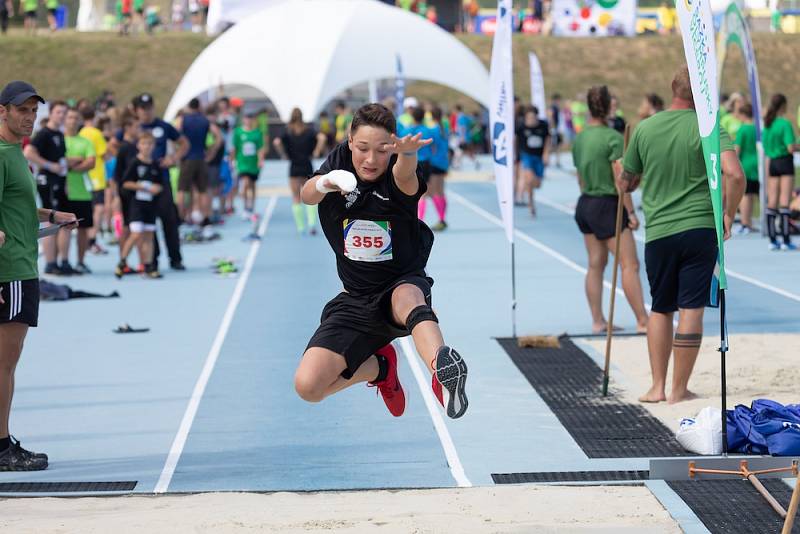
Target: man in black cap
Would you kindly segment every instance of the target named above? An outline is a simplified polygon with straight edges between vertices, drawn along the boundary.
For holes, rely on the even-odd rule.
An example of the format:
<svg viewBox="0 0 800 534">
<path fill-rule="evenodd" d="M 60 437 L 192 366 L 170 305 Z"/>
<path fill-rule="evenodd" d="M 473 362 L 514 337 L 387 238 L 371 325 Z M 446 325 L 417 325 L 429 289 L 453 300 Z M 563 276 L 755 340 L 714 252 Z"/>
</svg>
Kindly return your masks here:
<svg viewBox="0 0 800 534">
<path fill-rule="evenodd" d="M 73 214 L 47 209 L 36 209 L 36 184 L 21 148 L 21 139 L 31 135 L 38 110 L 38 104 L 45 102 L 31 85 L 18 80 L 8 84 L 0 93 L 0 233 L 3 237 L 0 241 L 0 471 L 28 471 L 45 469 L 48 464 L 47 456 L 25 450 L 9 433 L 9 417 L 14 388 L 14 376 L 28 328 L 37 326 L 39 297 L 38 265 L 38 223 L 47 221 L 56 224 L 77 222 Z M 76 224 L 69 224 L 67 228 L 74 228 Z"/>
<path fill-rule="evenodd" d="M 174 201 L 169 176 L 169 168 L 178 165 L 189 149 L 189 142 L 173 125 L 155 116 L 153 96 L 148 93 L 144 93 L 133 99 L 133 106 L 142 131 L 150 132 L 154 136 L 156 145 L 152 155 L 153 159 L 159 162 L 162 168 L 163 191 L 157 198 L 158 205 L 157 210 L 163 226 L 165 239 L 170 260 L 170 265 L 173 270 L 185 270 L 180 251 L 180 242 L 178 230 L 179 220 L 177 208 Z M 157 268 L 160 249 L 157 237 L 154 244 L 153 262 Z M 172 153 L 167 154 L 170 141 L 177 145 Z"/>
</svg>

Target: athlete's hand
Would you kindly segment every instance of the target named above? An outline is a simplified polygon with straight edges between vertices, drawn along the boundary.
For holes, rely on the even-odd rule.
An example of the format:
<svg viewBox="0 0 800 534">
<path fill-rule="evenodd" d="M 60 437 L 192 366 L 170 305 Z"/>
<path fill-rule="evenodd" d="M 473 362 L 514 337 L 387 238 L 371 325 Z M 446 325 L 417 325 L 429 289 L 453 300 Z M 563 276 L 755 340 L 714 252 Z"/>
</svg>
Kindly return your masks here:
<svg viewBox="0 0 800 534">
<path fill-rule="evenodd" d="M 633 231 L 637 230 L 639 228 L 640 224 L 640 223 L 637 216 L 633 213 L 629 213 L 629 220 L 628 227 Z"/>
<path fill-rule="evenodd" d="M 155 183 L 150 186 L 150 191 L 153 195 L 157 195 L 161 193 L 163 189 L 163 187 L 159 184 L 155 184 Z"/>
<path fill-rule="evenodd" d="M 422 134 L 420 133 L 413 136 L 407 135 L 399 138 L 393 134 L 391 135 L 392 143 L 384 146 L 390 152 L 398 154 L 403 153 L 416 153 L 419 149 L 432 143 L 434 139 L 422 139 Z"/>
<path fill-rule="evenodd" d="M 0 231 L 0 247 L 1 249 L 5 242 L 5 235 L 3 231 Z"/>
<path fill-rule="evenodd" d="M 728 240 L 731 236 L 731 231 L 733 220 L 726 212 L 723 217 L 723 223 L 724 229 L 723 240 Z"/>
</svg>

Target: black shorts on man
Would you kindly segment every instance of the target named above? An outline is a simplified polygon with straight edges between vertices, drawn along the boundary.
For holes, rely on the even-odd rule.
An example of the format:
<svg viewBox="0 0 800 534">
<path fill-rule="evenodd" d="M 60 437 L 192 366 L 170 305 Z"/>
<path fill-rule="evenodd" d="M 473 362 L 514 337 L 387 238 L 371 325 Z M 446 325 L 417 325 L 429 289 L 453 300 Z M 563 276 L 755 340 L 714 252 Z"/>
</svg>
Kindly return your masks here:
<svg viewBox="0 0 800 534">
<path fill-rule="evenodd" d="M 651 289 L 652 311 L 660 313 L 670 313 L 682 309 L 694 309 L 706 307 L 710 302 L 711 282 L 718 255 L 716 230 L 712 228 L 700 228 L 689 230 L 645 243 L 645 260 L 647 275 Z"/>
<path fill-rule="evenodd" d="M 760 182 L 753 180 L 746 180 L 746 187 L 745 194 L 751 194 L 758 195 L 760 192 Z"/>
<path fill-rule="evenodd" d="M 69 200 L 66 205 L 65 212 L 73 213 L 80 222 L 78 224 L 78 228 L 90 228 L 94 226 L 93 215 L 93 202 L 88 200 L 84 201 L 76 200 Z"/>
<path fill-rule="evenodd" d="M 392 290 L 405 281 L 420 288 L 428 301 L 432 280 L 425 276 L 425 268 L 433 243 L 433 233 L 417 216 L 418 199 L 426 192 L 426 186 L 417 170 L 418 190 L 415 195 L 406 195 L 396 185 L 392 172 L 397 157 L 392 155 L 386 172 L 377 181 L 369 182 L 357 178 L 357 188 L 346 195 L 328 193 L 319 204 L 319 220 L 326 238 L 336 257 L 338 275 L 346 291 L 330 301 L 323 313 L 323 321 L 308 347 L 321 346 L 345 355 L 349 370 L 367 359 L 374 351 L 397 337 L 407 335 L 405 328 L 392 322 L 390 303 Z M 333 150 L 316 174 L 323 175 L 337 169 L 346 170 L 356 175 L 347 143 L 342 143 Z M 346 322 L 354 325 L 348 328 L 339 325 Z"/>
<path fill-rule="evenodd" d="M 22 323 L 34 328 L 38 325 L 39 295 L 39 279 L 4 282 L 0 283 L 0 294 L 4 302 L 0 304 L 0 324 L 13 323 Z"/>
<path fill-rule="evenodd" d="M 591 196 L 582 194 L 578 201 L 575 212 L 575 220 L 582 234 L 592 234 L 599 240 L 604 241 L 614 237 L 616 232 L 616 216 L 618 201 L 618 196 L 613 195 L 601 196 Z M 622 228 L 627 228 L 629 221 L 627 209 L 623 207 L 622 222 Z"/>
</svg>

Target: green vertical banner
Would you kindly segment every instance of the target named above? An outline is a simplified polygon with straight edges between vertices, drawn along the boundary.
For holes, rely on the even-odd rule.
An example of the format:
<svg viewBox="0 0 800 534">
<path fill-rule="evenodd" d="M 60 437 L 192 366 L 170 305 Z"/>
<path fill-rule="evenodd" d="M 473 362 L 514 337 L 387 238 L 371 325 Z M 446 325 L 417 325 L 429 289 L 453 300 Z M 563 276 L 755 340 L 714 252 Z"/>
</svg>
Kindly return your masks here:
<svg viewBox="0 0 800 534">
<path fill-rule="evenodd" d="M 717 76 L 717 64 L 714 29 L 711 6 L 709 0 L 676 0 L 676 10 L 679 18 L 685 54 L 690 76 L 695 106 L 704 155 L 716 229 L 719 254 L 712 284 L 711 297 L 711 304 L 716 306 L 719 292 L 728 287 L 725 273 L 724 252 L 723 198 L 720 149 L 719 98 Z"/>
</svg>

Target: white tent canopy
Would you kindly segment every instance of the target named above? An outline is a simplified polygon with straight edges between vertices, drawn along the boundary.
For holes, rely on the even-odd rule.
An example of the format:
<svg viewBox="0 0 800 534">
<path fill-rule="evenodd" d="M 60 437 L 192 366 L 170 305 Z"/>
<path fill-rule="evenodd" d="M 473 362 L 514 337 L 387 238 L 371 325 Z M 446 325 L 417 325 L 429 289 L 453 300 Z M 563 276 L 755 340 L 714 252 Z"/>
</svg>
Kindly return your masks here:
<svg viewBox="0 0 800 534">
<path fill-rule="evenodd" d="M 434 82 L 456 89 L 488 107 L 489 79 L 487 70 L 476 56 L 458 40 L 437 26 L 418 16 L 373 0 L 295 0 L 290 2 L 276 2 L 241 21 L 218 38 L 197 57 L 180 82 L 167 108 L 166 118 L 170 119 L 193 98 L 218 87 L 249 86 L 261 92 L 271 100 L 282 118 L 288 119 L 293 107 L 298 107 L 309 120 L 317 115 L 330 100 L 349 88 L 375 80 L 395 78 L 397 54 L 402 58 L 404 78 Z"/>
</svg>

